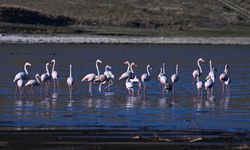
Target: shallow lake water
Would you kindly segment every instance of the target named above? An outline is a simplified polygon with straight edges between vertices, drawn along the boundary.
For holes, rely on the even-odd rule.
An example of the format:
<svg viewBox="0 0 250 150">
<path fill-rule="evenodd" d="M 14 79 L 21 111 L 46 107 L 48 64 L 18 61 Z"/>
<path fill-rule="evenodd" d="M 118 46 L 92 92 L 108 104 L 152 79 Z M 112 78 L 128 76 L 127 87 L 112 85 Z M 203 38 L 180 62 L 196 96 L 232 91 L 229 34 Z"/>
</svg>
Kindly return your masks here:
<svg viewBox="0 0 250 150">
<path fill-rule="evenodd" d="M 85 129 L 89 130 L 102 129 L 127 129 L 178 130 L 216 130 L 234 132 L 250 131 L 250 85 L 250 81 L 249 77 L 250 71 L 250 46 L 228 45 L 108 45 L 46 44 L 42 45 L 30 44 L 2 44 L 0 47 L 0 66 L 1 70 L 0 77 L 0 127 L 8 127 L 16 129 L 25 128 L 53 129 L 57 128 L 70 129 Z M 29 94 L 27 88 L 21 96 L 15 94 L 15 83 L 13 83 L 13 78 L 17 72 L 23 71 L 23 66 L 26 61 L 31 63 L 32 67 L 28 69 L 31 79 L 37 73 L 41 74 L 45 72 L 45 63 L 54 58 L 56 59 L 56 69 L 59 74 L 60 89 L 53 90 L 53 81 L 51 81 L 48 94 L 40 91 L 40 87 L 35 87 L 33 96 Z M 128 68 L 122 63 L 127 60 L 133 61 L 139 66 L 135 69 L 135 73 L 140 77 L 142 73 L 146 72 L 146 65 L 151 64 L 153 68 L 151 81 L 147 85 L 146 96 L 138 96 L 130 98 L 125 87 L 125 81 L 118 81 L 119 76 Z M 198 98 L 196 89 L 192 84 L 192 71 L 197 68 L 196 60 L 200 57 L 204 58 L 206 63 L 202 66 L 204 73 L 200 78 L 204 81 L 209 71 L 209 59 L 213 60 L 214 67 L 218 70 L 214 90 L 215 101 L 207 100 L 205 91 L 202 99 Z M 88 96 L 88 82 L 81 82 L 82 77 L 88 73 L 92 72 L 96 73 L 95 63 L 96 59 L 101 59 L 103 63 L 99 65 L 102 74 L 104 70 L 105 65 L 110 65 L 115 76 L 114 84 L 111 88 L 112 93 L 107 95 L 97 93 L 98 85 L 94 85 L 93 90 L 93 97 Z M 162 62 L 166 62 L 166 73 L 169 81 L 171 76 L 175 71 L 175 65 L 179 63 L 179 80 L 176 84 L 175 88 L 176 92 L 175 96 L 162 96 L 157 78 Z M 229 74 L 231 79 L 230 95 L 222 96 L 221 89 L 221 85 L 218 78 L 219 74 L 223 72 L 225 63 L 230 66 Z M 69 75 L 69 64 L 73 64 L 73 75 L 75 82 L 73 89 L 72 98 L 70 99 L 66 80 Z"/>
</svg>

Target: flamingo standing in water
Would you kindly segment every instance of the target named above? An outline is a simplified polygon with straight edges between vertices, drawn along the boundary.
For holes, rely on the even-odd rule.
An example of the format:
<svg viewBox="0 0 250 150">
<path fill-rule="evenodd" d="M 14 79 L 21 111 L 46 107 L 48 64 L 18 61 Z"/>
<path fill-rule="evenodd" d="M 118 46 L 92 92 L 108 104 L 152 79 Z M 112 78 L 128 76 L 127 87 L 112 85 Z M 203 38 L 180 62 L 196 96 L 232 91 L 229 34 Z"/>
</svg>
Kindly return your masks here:
<svg viewBox="0 0 250 150">
<path fill-rule="evenodd" d="M 134 78 L 133 75 L 132 71 L 131 70 L 131 65 L 129 61 L 126 61 L 123 63 L 128 65 L 127 70 L 127 71 L 122 74 L 119 78 L 119 80 L 123 80 L 129 78 Z"/>
<path fill-rule="evenodd" d="M 47 93 L 48 91 L 48 81 L 51 80 L 51 75 L 48 68 L 50 64 L 49 62 L 47 63 L 46 64 L 46 73 L 43 73 L 41 76 L 41 81 L 44 85 L 45 83 L 46 89 L 47 87 Z"/>
<path fill-rule="evenodd" d="M 197 81 L 196 85 L 198 92 L 197 91 L 198 95 L 199 98 L 199 96 L 202 97 L 202 91 L 203 85 L 202 81 L 199 80 L 199 77 L 197 77 Z"/>
<path fill-rule="evenodd" d="M 199 69 L 194 70 L 192 74 L 193 78 L 193 84 L 196 78 L 201 76 L 202 74 L 202 69 L 200 63 L 205 63 L 204 59 L 203 58 L 199 58 L 197 61 L 197 64 Z"/>
<path fill-rule="evenodd" d="M 32 94 L 32 96 L 34 92 L 33 91 L 33 87 L 38 86 L 42 83 L 40 82 L 39 77 L 40 77 L 39 74 L 36 74 L 35 76 L 36 80 L 32 79 L 28 81 L 25 85 L 26 87 L 30 87 L 30 91 Z"/>
<path fill-rule="evenodd" d="M 147 65 L 147 73 L 142 74 L 141 79 L 142 82 L 144 87 L 144 96 L 145 96 L 146 82 L 150 81 L 151 77 L 150 74 L 149 69 L 152 70 L 152 67 L 149 65 Z"/>
<path fill-rule="evenodd" d="M 224 70 L 224 71 L 219 77 L 220 81 L 222 85 L 222 94 L 224 94 L 225 85 L 226 85 L 226 89 L 228 92 L 229 93 L 228 89 L 230 88 L 228 88 L 230 83 L 231 82 L 229 77 L 228 74 L 229 67 L 226 63 Z"/>
<path fill-rule="evenodd" d="M 205 88 L 207 91 L 207 98 L 210 99 L 214 99 L 214 97 L 211 92 L 211 90 L 213 87 L 214 83 L 212 79 L 212 77 L 208 76 L 207 75 L 206 80 L 204 84 Z"/>
<path fill-rule="evenodd" d="M 81 81 L 83 82 L 84 81 L 88 81 L 89 83 L 89 92 L 91 96 L 93 95 L 92 92 L 92 87 L 94 80 L 100 76 L 99 67 L 98 68 L 98 63 L 102 63 L 102 61 L 98 59 L 97 61 L 96 59 L 96 63 L 97 75 L 93 73 L 90 73 L 84 76 Z"/>
<path fill-rule="evenodd" d="M 208 76 L 210 76 L 212 81 L 213 81 L 214 84 L 215 82 L 215 74 L 217 71 L 218 70 L 214 68 L 212 64 L 212 60 L 210 60 L 209 63 L 210 64 L 209 71 L 210 69 Z M 213 86 L 211 89 L 211 95 L 213 95 Z"/>
<path fill-rule="evenodd" d="M 114 84 L 113 83 L 112 79 L 114 79 L 114 75 L 111 70 L 113 68 L 110 66 L 108 64 L 105 68 L 105 70 L 104 74 L 107 78 L 108 82 L 108 84 L 105 88 L 106 90 L 107 88 L 109 92 L 110 91 L 110 87 Z"/>
<path fill-rule="evenodd" d="M 129 97 L 133 97 L 134 95 L 133 83 L 131 82 L 129 78 L 127 78 L 125 84 L 126 87 L 128 91 Z"/>
<path fill-rule="evenodd" d="M 52 59 L 51 61 L 53 64 L 52 69 L 52 73 L 51 73 L 53 81 L 54 81 L 54 93 L 55 91 L 55 87 L 56 89 L 55 85 L 56 87 L 55 82 L 57 82 L 57 88 L 59 88 L 59 83 L 58 79 L 59 75 L 57 71 L 55 71 L 55 66 L 56 62 L 55 59 Z"/>
<path fill-rule="evenodd" d="M 165 63 L 163 63 L 163 67 L 161 69 L 160 67 L 160 72 L 158 76 L 158 79 L 160 83 L 160 91 L 161 89 L 163 96 L 164 94 L 163 86 L 164 87 L 166 85 L 167 81 L 167 77 L 165 75 Z"/>
<path fill-rule="evenodd" d="M 74 83 L 74 80 L 72 74 L 72 66 L 70 63 L 70 75 L 67 79 L 67 83 L 69 90 L 70 96 L 70 100 L 72 96 L 72 87 Z"/>
<path fill-rule="evenodd" d="M 179 78 L 179 74 L 178 69 L 179 71 L 179 66 L 177 63 L 176 68 L 176 73 L 171 76 L 171 80 L 173 84 L 173 93 L 175 93 L 175 83 L 178 82 Z"/>
<path fill-rule="evenodd" d="M 18 88 L 19 97 L 22 93 L 22 89 L 24 85 L 24 80 L 22 79 L 21 79 L 17 80 L 16 92 Z"/>
<path fill-rule="evenodd" d="M 108 68 L 112 68 L 108 65 L 106 65 L 105 68 L 104 74 L 102 74 L 97 78 L 93 81 L 96 83 L 98 82 L 99 84 L 100 82 L 99 87 L 98 89 L 100 93 L 102 93 L 102 85 L 106 83 L 109 79 L 109 75 L 110 76 L 108 72 Z"/>
<path fill-rule="evenodd" d="M 31 64 L 28 62 L 27 61 L 24 65 L 24 72 L 20 72 L 15 75 L 13 82 L 16 82 L 17 80 L 16 87 L 16 94 L 18 89 L 19 93 L 20 96 L 22 92 L 22 88 L 24 85 L 24 80 L 28 80 L 29 78 L 29 74 L 27 68 L 27 66 L 31 67 Z"/>
</svg>

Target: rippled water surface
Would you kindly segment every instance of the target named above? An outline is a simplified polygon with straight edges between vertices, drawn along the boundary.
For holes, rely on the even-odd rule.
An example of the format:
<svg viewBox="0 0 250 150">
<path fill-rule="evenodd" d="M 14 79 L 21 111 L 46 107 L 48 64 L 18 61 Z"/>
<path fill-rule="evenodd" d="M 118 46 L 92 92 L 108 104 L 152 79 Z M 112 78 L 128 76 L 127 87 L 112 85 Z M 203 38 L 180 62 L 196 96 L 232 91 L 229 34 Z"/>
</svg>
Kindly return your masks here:
<svg viewBox="0 0 250 150">
<path fill-rule="evenodd" d="M 52 128 L 81 129 L 117 129 L 124 128 L 141 129 L 145 128 L 149 129 L 170 130 L 203 130 L 246 131 L 250 131 L 250 86 L 249 88 L 250 81 L 249 77 L 250 71 L 250 46 L 213 45 L 74 45 L 58 45 L 54 44 L 48 45 L 6 45 L 0 45 L 0 66 L 1 70 L 0 77 L 0 126 L 19 128 L 25 127 Z M 54 58 L 56 59 L 56 69 L 59 73 L 60 91 L 53 91 L 53 82 L 51 81 L 48 95 L 40 92 L 40 87 L 34 87 L 34 96 L 30 95 L 27 88 L 22 96 L 15 95 L 15 85 L 12 81 L 17 72 L 23 71 L 23 66 L 26 61 L 30 62 L 32 66 L 29 70 L 32 79 L 36 73 L 45 73 L 45 63 Z M 135 61 L 138 66 L 135 71 L 138 76 L 146 71 L 146 64 L 151 64 L 153 68 L 152 73 L 152 79 L 148 84 L 147 93 L 145 97 L 141 96 L 129 98 L 123 81 L 118 81 L 117 78 L 128 68 L 122 63 L 126 60 Z M 218 71 L 216 82 L 214 88 L 214 94 L 216 99 L 213 101 L 206 99 L 205 90 L 203 99 L 197 98 L 197 93 L 192 84 L 192 71 L 197 68 L 196 62 L 199 57 L 203 57 L 207 63 L 202 65 L 204 72 L 201 80 L 204 80 L 209 71 L 209 59 L 212 59 L 215 67 Z M 100 66 L 101 73 L 104 71 L 104 67 L 108 64 L 112 66 L 112 70 L 115 75 L 114 84 L 111 89 L 112 92 L 107 95 L 97 93 L 97 84 L 93 88 L 94 96 L 90 97 L 88 93 L 88 83 L 81 83 L 81 78 L 86 74 L 92 72 L 96 72 L 95 65 L 95 60 L 99 58 L 104 62 Z M 168 79 L 175 71 L 175 64 L 179 63 L 180 69 L 180 79 L 176 85 L 176 95 L 163 97 L 160 92 L 159 84 L 157 78 L 162 62 L 166 62 L 166 68 Z M 229 74 L 232 81 L 231 86 L 230 95 L 226 96 L 221 96 L 221 86 L 218 79 L 218 75 L 223 72 L 225 63 L 230 66 Z M 73 76 L 75 80 L 73 91 L 72 99 L 70 100 L 66 79 L 69 75 L 69 64 L 73 64 Z"/>
</svg>

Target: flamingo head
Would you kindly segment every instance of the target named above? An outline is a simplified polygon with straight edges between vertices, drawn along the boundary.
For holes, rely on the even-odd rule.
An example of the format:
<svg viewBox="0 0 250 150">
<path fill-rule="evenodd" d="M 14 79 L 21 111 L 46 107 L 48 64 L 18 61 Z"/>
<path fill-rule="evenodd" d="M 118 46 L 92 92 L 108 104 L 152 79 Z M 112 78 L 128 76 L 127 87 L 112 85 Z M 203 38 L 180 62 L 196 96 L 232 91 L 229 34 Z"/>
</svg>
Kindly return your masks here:
<svg viewBox="0 0 250 150">
<path fill-rule="evenodd" d="M 122 64 L 129 64 L 129 61 L 126 61 Z"/>
<path fill-rule="evenodd" d="M 148 67 L 151 71 L 152 69 L 152 67 L 149 63 Z"/>
<path fill-rule="evenodd" d="M 99 59 L 97 59 L 96 61 L 97 63 L 101 63 L 103 62 Z"/>
<path fill-rule="evenodd" d="M 52 59 L 51 62 L 54 63 L 55 63 L 55 59 Z"/>
<path fill-rule="evenodd" d="M 38 73 L 34 76 L 36 77 L 40 77 L 40 75 Z"/>
<path fill-rule="evenodd" d="M 180 69 L 179 68 L 179 65 L 177 63 L 176 68 Z"/>
<path fill-rule="evenodd" d="M 30 66 L 31 67 L 32 66 L 28 61 L 27 63 L 26 61 L 25 66 Z"/>
<path fill-rule="evenodd" d="M 212 80 L 211 76 L 207 76 L 206 79 L 207 80 Z"/>
<path fill-rule="evenodd" d="M 136 67 L 138 66 L 134 63 L 136 62 L 132 62 L 131 64 L 132 68 L 133 66 Z"/>
<path fill-rule="evenodd" d="M 203 58 L 199 58 L 198 61 L 199 62 L 205 63 L 205 60 Z"/>
</svg>

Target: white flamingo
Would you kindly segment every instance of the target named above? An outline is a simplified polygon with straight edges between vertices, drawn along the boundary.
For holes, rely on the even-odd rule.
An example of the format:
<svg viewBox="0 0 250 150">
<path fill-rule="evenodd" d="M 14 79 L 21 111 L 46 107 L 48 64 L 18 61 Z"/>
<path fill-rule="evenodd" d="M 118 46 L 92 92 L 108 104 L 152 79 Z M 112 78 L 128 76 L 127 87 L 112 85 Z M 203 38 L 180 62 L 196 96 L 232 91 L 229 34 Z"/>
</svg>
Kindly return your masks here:
<svg viewBox="0 0 250 150">
<path fill-rule="evenodd" d="M 150 74 L 149 69 L 152 70 L 152 67 L 149 65 L 147 65 L 147 73 L 142 74 L 141 79 L 142 82 L 144 87 L 144 94 L 145 96 L 146 82 L 150 81 L 151 77 Z"/>
<path fill-rule="evenodd" d="M 18 89 L 19 97 L 22 93 L 22 89 L 24 85 L 24 80 L 20 78 L 21 79 L 17 80 L 17 81 L 16 85 L 17 83 L 16 90 L 17 91 Z"/>
<path fill-rule="evenodd" d="M 178 72 L 179 68 L 179 66 L 177 63 L 176 68 L 176 73 L 171 76 L 171 80 L 173 84 L 173 93 L 175 93 L 175 83 L 178 82 L 179 78 L 179 70 Z"/>
<path fill-rule="evenodd" d="M 15 75 L 13 82 L 15 82 L 19 80 L 20 79 L 24 80 L 28 80 L 29 78 L 29 74 L 27 68 L 27 66 L 31 67 L 31 64 L 28 62 L 27 61 L 24 65 L 24 72 L 20 72 Z"/>
<path fill-rule="evenodd" d="M 99 77 L 94 80 L 95 84 L 96 83 L 98 82 L 99 84 L 100 82 L 99 87 L 98 89 L 100 93 L 102 93 L 102 85 L 103 85 L 110 80 L 111 76 L 108 70 L 108 69 L 112 68 L 108 65 L 107 66 L 106 64 L 104 73 L 99 76 Z"/>
<path fill-rule="evenodd" d="M 35 76 L 36 80 L 32 79 L 28 81 L 25 85 L 26 87 L 30 87 L 30 91 L 32 94 L 33 96 L 33 87 L 38 86 L 42 83 L 40 82 L 39 77 L 40 77 L 39 74 L 36 74 Z"/>
<path fill-rule="evenodd" d="M 113 68 L 110 66 L 108 64 L 105 68 L 105 70 L 104 74 L 107 78 L 108 82 L 108 84 L 105 88 L 106 90 L 107 88 L 109 92 L 110 91 L 110 87 L 114 84 L 113 83 L 112 79 L 114 79 L 114 75 L 111 70 Z"/>
<path fill-rule="evenodd" d="M 219 77 L 220 81 L 222 85 L 222 94 L 224 94 L 224 91 L 225 87 L 224 87 L 226 84 L 226 88 L 227 90 L 230 83 L 230 79 L 228 75 L 229 66 L 226 64 L 224 70 L 224 71 Z"/>
<path fill-rule="evenodd" d="M 81 81 L 83 82 L 84 81 L 88 81 L 89 83 L 89 92 L 91 96 L 93 95 L 92 92 L 92 87 L 94 80 L 100 76 L 100 71 L 99 70 L 98 63 L 102 63 L 102 61 L 98 59 L 97 61 L 96 59 L 96 63 L 97 75 L 94 73 L 90 73 L 84 76 Z"/>
<path fill-rule="evenodd" d="M 132 73 L 130 69 L 131 69 L 131 65 L 129 61 L 126 61 L 123 63 L 128 65 L 127 70 L 127 71 L 122 74 L 119 78 L 119 80 L 123 80 L 129 78 L 130 78 Z"/>
<path fill-rule="evenodd" d="M 74 80 L 72 74 L 72 66 L 70 63 L 70 75 L 67 79 L 67 83 L 69 90 L 70 95 L 70 99 L 71 99 L 72 91 L 72 87 L 74 83 Z"/>
<path fill-rule="evenodd" d="M 131 79 L 127 78 L 125 84 L 126 87 L 128 91 L 129 96 L 133 97 L 134 93 L 133 84 L 130 80 Z"/>
<path fill-rule="evenodd" d="M 54 93 L 55 91 L 55 87 L 56 89 L 55 85 L 56 87 L 55 82 L 57 82 L 57 88 L 59 88 L 59 83 L 58 79 L 59 75 L 57 71 L 55 71 L 55 66 L 56 62 L 55 59 L 52 59 L 51 62 L 53 63 L 52 70 L 52 74 L 51 72 L 52 78 L 54 81 Z"/>
<path fill-rule="evenodd" d="M 202 91 L 203 85 L 202 81 L 199 80 L 199 77 L 197 77 L 197 81 L 196 85 L 198 92 L 198 96 L 202 97 Z"/>
<path fill-rule="evenodd" d="M 207 75 L 206 80 L 204 84 L 205 88 L 207 92 L 207 98 L 210 99 L 214 99 L 214 97 L 211 92 L 212 86 L 213 88 L 214 83 L 211 77 L 209 75 L 208 77 Z"/>
<path fill-rule="evenodd" d="M 203 58 L 199 58 L 197 61 L 197 64 L 199 69 L 194 70 L 192 74 L 193 78 L 193 84 L 194 82 L 194 81 L 196 78 L 201 76 L 202 74 L 202 69 L 200 63 L 205 63 L 204 59 Z"/>
<path fill-rule="evenodd" d="M 163 88 L 166 84 L 167 82 L 167 77 L 164 75 L 163 70 L 166 70 L 162 68 L 160 68 L 160 72 L 158 76 L 158 79 L 160 83 L 160 90 L 162 91 L 163 97 L 164 95 L 165 91 L 164 93 L 165 89 L 164 91 Z"/>
<path fill-rule="evenodd" d="M 48 91 L 48 81 L 51 80 L 51 76 L 49 70 L 49 68 L 48 68 L 50 64 L 49 62 L 47 63 L 46 64 L 46 73 L 43 73 L 41 76 L 41 81 L 44 85 L 45 83 L 46 89 L 47 87 L 47 93 Z"/>
</svg>

